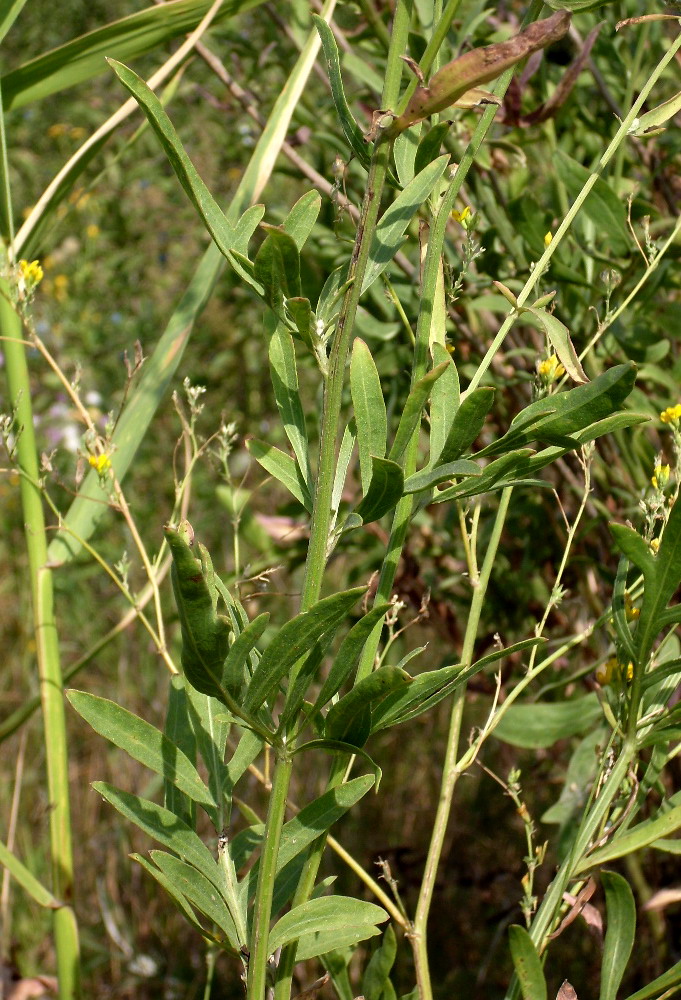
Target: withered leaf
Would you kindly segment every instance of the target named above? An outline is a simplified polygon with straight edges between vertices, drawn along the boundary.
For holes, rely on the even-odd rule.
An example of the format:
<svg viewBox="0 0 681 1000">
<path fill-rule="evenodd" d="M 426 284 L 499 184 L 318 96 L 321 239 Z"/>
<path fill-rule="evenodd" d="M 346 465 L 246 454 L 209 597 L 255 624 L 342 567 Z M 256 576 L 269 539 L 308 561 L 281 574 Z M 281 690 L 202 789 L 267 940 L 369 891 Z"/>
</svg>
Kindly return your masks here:
<svg viewBox="0 0 681 1000">
<path fill-rule="evenodd" d="M 417 122 L 456 103 L 464 94 L 497 77 L 507 69 L 534 52 L 562 38 L 568 30 L 571 16 L 568 11 L 560 11 L 543 20 L 532 24 L 522 32 L 507 41 L 473 49 L 444 66 L 433 76 L 427 87 L 417 87 L 404 113 L 395 119 L 388 131 L 390 135 L 396 135 Z"/>
</svg>

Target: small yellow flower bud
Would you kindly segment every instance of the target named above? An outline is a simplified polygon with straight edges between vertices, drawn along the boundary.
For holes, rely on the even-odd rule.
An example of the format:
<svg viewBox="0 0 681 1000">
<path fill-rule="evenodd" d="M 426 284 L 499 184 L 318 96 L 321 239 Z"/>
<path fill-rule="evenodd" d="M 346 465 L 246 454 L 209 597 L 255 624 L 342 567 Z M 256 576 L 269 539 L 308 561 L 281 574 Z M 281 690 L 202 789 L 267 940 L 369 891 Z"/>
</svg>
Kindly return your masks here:
<svg viewBox="0 0 681 1000">
<path fill-rule="evenodd" d="M 469 206 L 465 206 L 462 211 L 453 210 L 451 214 L 452 218 L 461 225 L 465 230 L 469 229 L 472 219 L 472 213 Z"/>
<path fill-rule="evenodd" d="M 34 287 L 43 279 L 43 270 L 38 260 L 34 260 L 29 263 L 26 259 L 21 259 L 19 265 L 21 276 L 28 287 Z"/>
<path fill-rule="evenodd" d="M 624 601 L 626 620 L 630 622 L 639 618 L 640 614 L 640 609 L 634 606 L 632 599 L 628 592 L 625 592 Z"/>
<path fill-rule="evenodd" d="M 544 236 L 544 244 L 548 249 L 548 247 L 552 241 L 553 237 L 551 231 L 548 231 Z"/>
<path fill-rule="evenodd" d="M 654 473 L 651 479 L 651 484 L 655 490 L 663 490 L 669 481 L 670 475 L 670 467 L 668 464 L 662 465 L 658 463 L 655 467 Z"/>
<path fill-rule="evenodd" d="M 660 538 L 653 538 L 650 543 L 650 548 L 653 553 L 657 555 L 660 545 Z"/>
<path fill-rule="evenodd" d="M 537 362 L 536 367 L 537 373 L 548 385 L 565 374 L 565 368 L 559 361 L 556 355 L 551 356 Z"/>
<path fill-rule="evenodd" d="M 668 407 L 660 413 L 660 420 L 664 423 L 668 423 L 678 427 L 679 422 L 681 419 L 681 404 L 675 404 L 677 405 Z"/>
<path fill-rule="evenodd" d="M 614 656 L 609 656 L 607 660 L 596 668 L 595 675 L 596 680 L 601 686 L 605 686 L 611 683 L 615 671 L 617 666 L 617 658 Z"/>
</svg>

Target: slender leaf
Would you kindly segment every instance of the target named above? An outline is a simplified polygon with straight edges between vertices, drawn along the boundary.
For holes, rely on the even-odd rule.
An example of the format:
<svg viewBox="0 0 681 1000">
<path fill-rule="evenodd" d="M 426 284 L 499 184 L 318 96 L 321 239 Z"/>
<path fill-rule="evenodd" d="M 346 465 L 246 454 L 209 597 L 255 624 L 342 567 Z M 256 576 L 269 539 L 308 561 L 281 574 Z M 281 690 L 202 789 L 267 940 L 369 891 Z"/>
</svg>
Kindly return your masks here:
<svg viewBox="0 0 681 1000">
<path fill-rule="evenodd" d="M 300 256 L 295 240 L 282 228 L 262 223 L 262 228 L 268 233 L 257 253 L 254 264 L 254 278 L 264 290 L 264 298 L 268 305 L 278 314 L 281 310 L 285 298 L 301 296 L 300 265 Z"/>
<path fill-rule="evenodd" d="M 257 710 L 277 689 L 280 682 L 286 675 L 295 662 L 308 652 L 325 635 L 332 634 L 365 590 L 360 587 L 333 595 L 318 602 L 309 610 L 301 613 L 283 626 L 266 649 L 251 679 L 244 703 L 245 710 L 249 712 Z"/>
<path fill-rule="evenodd" d="M 587 869 L 611 862 L 619 857 L 623 857 L 650 845 L 659 839 L 669 836 L 681 827 L 681 805 L 675 807 L 651 820 L 639 824 L 628 832 L 615 839 L 609 844 L 594 851 L 580 862 L 576 870 L 576 874 Z"/>
<path fill-rule="evenodd" d="M 447 135 L 451 126 L 451 121 L 442 121 L 430 128 L 419 142 L 414 161 L 414 172 L 417 175 L 434 160 L 439 156 L 443 141 Z"/>
<path fill-rule="evenodd" d="M 331 668 L 314 703 L 315 710 L 321 709 L 338 691 L 353 670 L 360 656 L 369 637 L 382 620 L 391 606 L 388 602 L 376 606 L 355 624 L 344 638 L 335 657 Z"/>
<path fill-rule="evenodd" d="M 374 671 L 355 685 L 352 690 L 331 707 L 326 717 L 324 730 L 326 739 L 342 741 L 360 747 L 364 745 L 371 731 L 371 708 L 374 703 L 412 683 L 412 677 L 399 667 L 384 666 Z"/>
<path fill-rule="evenodd" d="M 163 851 L 153 850 L 150 853 L 154 862 L 180 894 L 218 926 L 234 949 L 238 949 L 246 941 L 240 941 L 233 919 L 222 897 L 203 874 L 191 865 Z"/>
<path fill-rule="evenodd" d="M 251 438 L 245 443 L 249 452 L 263 468 L 286 487 L 308 512 L 312 514 L 312 500 L 307 485 L 297 464 L 291 457 L 274 446 L 268 444 L 256 438 Z"/>
<path fill-rule="evenodd" d="M 172 880 L 168 879 L 166 875 L 146 858 L 138 854 L 134 853 L 129 856 L 139 864 L 151 877 L 155 879 L 171 898 L 190 925 L 196 929 L 204 938 L 218 942 L 218 940 L 211 932 L 206 930 L 198 919 L 195 912 L 180 890 Z"/>
<path fill-rule="evenodd" d="M 186 681 L 184 677 L 178 675 L 171 677 L 168 702 L 164 727 L 164 735 L 173 747 L 177 747 L 186 757 L 195 769 L 197 740 L 191 721 Z M 190 797 L 180 790 L 172 779 L 172 774 L 164 773 L 164 805 L 194 829 L 196 825 L 196 813 L 195 804 Z M 211 788 L 211 796 L 214 802 L 219 802 Z"/>
<path fill-rule="evenodd" d="M 371 456 L 372 468 L 372 474 L 369 489 L 356 510 L 356 514 L 360 516 L 364 524 L 377 520 L 385 514 L 394 508 L 403 494 L 404 481 L 401 467 L 395 463 L 387 459 Z"/>
<path fill-rule="evenodd" d="M 72 690 L 66 695 L 74 708 L 94 730 L 154 772 L 161 775 L 196 802 L 204 806 L 214 817 L 216 804 L 209 790 L 200 777 L 195 767 L 180 748 L 172 743 L 170 739 L 153 726 L 114 702 L 85 692 Z"/>
<path fill-rule="evenodd" d="M 164 45 L 173 39 L 190 32 L 201 20 L 210 8 L 212 0 L 172 0 L 161 7 L 152 6 L 81 36 L 22 65 L 2 77 L 2 88 L 7 108 L 19 108 L 32 101 L 39 100 L 106 72 L 105 56 L 113 56 L 118 59 L 131 59 Z M 262 0 L 225 0 L 216 17 L 214 23 L 258 5 Z M 6 24 L 11 11 L 6 13 L 2 23 Z"/>
<path fill-rule="evenodd" d="M 303 935 L 320 934 L 326 932 L 341 932 L 348 929 L 358 930 L 365 928 L 370 931 L 377 925 L 388 919 L 388 914 L 380 907 L 375 904 L 342 896 L 331 896 L 311 900 L 296 907 L 280 919 L 271 930 L 268 943 L 268 952 L 273 953 L 277 948 L 296 940 Z"/>
<path fill-rule="evenodd" d="M 633 946 L 636 927 L 636 905 L 632 891 L 626 879 L 617 873 L 604 871 L 600 874 L 606 897 L 607 925 L 601 967 L 601 977 L 600 1000 L 616 1000 L 618 992 Z"/>
<path fill-rule="evenodd" d="M 483 472 L 482 468 L 470 460 L 461 459 L 444 465 L 438 465 L 433 468 L 424 470 L 409 477 L 404 483 L 404 494 L 415 493 L 432 488 L 441 483 L 458 478 L 481 476 Z"/>
<path fill-rule="evenodd" d="M 414 385 L 408 396 L 401 415 L 394 442 L 389 454 L 390 460 L 400 463 L 409 442 L 419 426 L 423 409 L 437 381 L 447 370 L 450 361 L 437 365 Z"/>
<path fill-rule="evenodd" d="M 332 96 L 341 127 L 351 149 L 361 164 L 368 170 L 370 158 L 365 140 L 362 132 L 354 118 L 346 99 L 343 86 L 338 49 L 332 30 L 324 20 L 314 13 L 312 18 L 319 33 L 326 62 Z"/>
<path fill-rule="evenodd" d="M 355 338 L 352 348 L 350 368 L 350 383 L 357 434 L 362 487 L 363 494 L 367 494 L 372 478 L 372 456 L 382 459 L 386 454 L 387 417 L 385 404 L 379 376 L 370 351 L 365 342 L 359 338 Z"/>
<path fill-rule="evenodd" d="M 394 964 L 397 950 L 397 945 L 394 930 L 389 924 L 384 933 L 383 941 L 380 947 L 376 949 L 367 966 L 362 979 L 362 992 L 366 1000 L 386 1000 L 384 991 L 390 983 L 390 972 Z"/>
<path fill-rule="evenodd" d="M 659 997 L 669 997 L 673 995 L 672 991 L 677 992 L 681 985 L 681 960 L 663 974 L 644 987 L 628 997 L 627 1000 L 654 1000 Z"/>
<path fill-rule="evenodd" d="M 380 929 L 376 926 L 371 926 L 364 924 L 354 926 L 349 924 L 344 927 L 328 931 L 316 930 L 309 934 L 303 934 L 299 937 L 296 952 L 296 962 L 302 962 L 314 958 L 324 956 L 331 950 L 349 947 L 380 934 Z"/>
<path fill-rule="evenodd" d="M 578 383 L 585 383 L 589 381 L 583 369 L 571 340 L 568 329 L 552 314 L 541 308 L 527 307 L 523 311 L 528 312 L 537 319 L 543 328 L 559 360 L 572 380 Z"/>
<path fill-rule="evenodd" d="M 585 731 L 595 725 L 602 715 L 600 703 L 596 694 L 592 693 L 585 696 L 565 701 L 541 704 L 515 704 L 510 707 L 494 730 L 495 736 L 503 741 L 515 746 L 538 749 L 553 745 L 556 741 Z"/>
<path fill-rule="evenodd" d="M 269 354 L 272 381 L 276 403 L 283 423 L 285 432 L 291 444 L 308 491 L 312 493 L 312 477 L 309 462 L 309 448 L 305 418 L 299 392 L 298 379 L 294 345 L 291 336 L 281 323 L 277 325 L 270 339 Z"/>
<path fill-rule="evenodd" d="M 444 155 L 437 159 L 416 176 L 398 196 L 379 221 L 376 228 L 369 251 L 369 258 L 361 290 L 365 292 L 386 268 L 392 260 L 400 246 L 408 226 L 417 211 L 430 195 L 443 174 L 449 162 L 449 155 Z"/>
<path fill-rule="evenodd" d="M 433 363 L 436 367 L 440 364 L 449 362 L 443 374 L 434 385 L 431 392 L 430 413 L 430 461 L 433 465 L 441 453 L 460 404 L 460 389 L 458 373 L 455 365 L 443 345 L 435 342 L 432 346 Z"/>
<path fill-rule="evenodd" d="M 460 458 L 470 447 L 478 436 L 484 424 L 485 419 L 491 408 L 494 400 L 494 388 L 480 387 L 465 398 L 457 410 L 441 452 L 436 460 L 439 465 L 447 464 Z"/>
<path fill-rule="evenodd" d="M 522 994 L 524 1000 L 547 1000 L 547 988 L 541 960 L 529 934 L 524 928 L 518 925 L 510 925 L 509 930 L 509 945 L 514 966 Z"/>
<path fill-rule="evenodd" d="M 293 206 L 283 224 L 283 228 L 293 239 L 299 252 L 302 250 L 313 229 L 318 217 L 321 207 L 321 196 L 315 189 L 305 193 Z"/>
<path fill-rule="evenodd" d="M 0 840 L 0 865 L 4 866 L 16 881 L 33 900 L 39 905 L 46 908 L 55 909 L 65 905 L 55 897 L 35 877 L 30 871 L 9 849 L 4 843 Z"/>
<path fill-rule="evenodd" d="M 234 641 L 225 660 L 223 670 L 223 682 L 227 690 L 239 701 L 247 679 L 245 668 L 251 653 L 267 628 L 271 616 L 266 612 L 253 619 Z"/>
</svg>

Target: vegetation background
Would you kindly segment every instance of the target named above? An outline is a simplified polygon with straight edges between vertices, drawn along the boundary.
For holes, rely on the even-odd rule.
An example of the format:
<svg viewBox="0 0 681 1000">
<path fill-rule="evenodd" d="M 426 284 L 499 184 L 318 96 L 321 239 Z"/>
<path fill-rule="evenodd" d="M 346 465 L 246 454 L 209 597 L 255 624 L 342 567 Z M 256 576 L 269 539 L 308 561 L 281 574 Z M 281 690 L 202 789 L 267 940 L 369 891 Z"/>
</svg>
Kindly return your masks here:
<svg viewBox="0 0 681 1000">
<path fill-rule="evenodd" d="M 452 218 L 445 254 L 451 271 L 448 338 L 463 383 L 475 370 L 509 307 L 492 280 L 518 290 L 575 193 L 571 164 L 591 165 L 676 29 L 662 22 L 614 32 L 616 21 L 642 11 L 625 0 L 575 16 L 570 35 L 518 73 L 464 190 L 475 219 L 469 230 Z M 45 273 L 31 306 L 36 331 L 79 391 L 99 429 L 123 402 L 136 341 L 149 355 L 209 240 L 150 130 L 134 114 L 90 165 L 35 249 Z M 269 437 L 285 448 L 270 384 L 261 303 L 227 270 L 196 324 L 173 385 L 185 414 L 191 409 L 182 383 L 204 387 L 194 429 L 201 443 L 229 423 L 234 435 L 227 477 L 209 444 L 192 472 L 190 519 L 220 571 L 235 579 L 250 617 L 272 609 L 281 622 L 296 610 L 307 540 L 300 507 L 251 460 L 245 437 Z M 430 940 L 437 997 L 501 997 L 511 974 L 504 930 L 519 919 L 527 850 L 519 807 L 493 779 L 519 769 L 523 803 L 536 825 L 536 843 L 551 842 L 533 890 L 540 895 L 553 874 L 571 814 L 546 814 L 565 793 L 567 766 L 593 727 L 588 720 L 550 744 L 524 746 L 517 732 L 488 740 L 482 760 L 462 780 L 436 889 Z M 640 366 L 631 408 L 650 416 L 650 423 L 612 434 L 598 442 L 586 507 L 545 633 L 556 648 L 575 635 L 584 639 L 558 658 L 527 703 L 596 691 L 595 668 L 613 651 L 607 629 L 590 627 L 606 612 L 618 563 L 607 520 L 639 522 L 658 458 L 675 466 L 671 435 L 658 414 L 681 399 L 679 230 L 676 239 L 631 306 L 602 333 L 586 368 L 632 359 Z M 202 997 L 206 961 L 201 941 L 127 854 L 150 846 L 89 788 L 101 778 L 149 797 L 157 791 L 147 772 L 94 734 L 69 710 L 68 729 L 79 916 L 88 996 L 144 999 Z M 580 351 L 635 284 L 679 213 L 681 144 L 677 115 L 662 134 L 623 146 L 608 181 L 618 208 L 606 228 L 585 211 L 542 288 L 559 288 L 560 310 Z M 337 826 L 336 836 L 369 869 L 386 858 L 409 908 L 419 884 L 439 787 L 449 709 L 447 703 L 374 741 L 371 752 L 385 772 L 379 796 L 369 796 Z M 549 489 L 516 491 L 478 632 L 477 656 L 531 635 L 551 596 L 567 533 L 584 497 L 583 470 L 569 455 L 544 473 Z M 419 513 L 398 571 L 394 651 L 400 656 L 425 645 L 415 670 L 457 661 L 470 597 L 456 510 L 433 506 Z M 304 292 L 314 299 L 330 271 L 346 258 L 355 223 L 341 201 L 361 202 L 364 176 L 342 139 L 321 61 L 295 111 L 287 141 L 327 183 L 318 223 L 302 259 Z M 122 90 L 108 69 L 85 83 L 8 112 L 6 123 L 17 224 L 66 159 L 122 103 Z M 258 123 L 199 55 L 191 57 L 177 83 L 168 109 L 188 151 L 219 204 L 229 203 L 260 131 Z M 267 3 L 213 25 L 205 39 L 264 121 L 286 80 L 305 34 L 307 3 Z M 0 705 L 4 719 L 37 691 L 22 514 L 16 482 L 7 462 L 0 480 L 0 614 L 3 656 Z M 4 741 L 0 807 L 4 840 L 13 814 L 12 848 L 38 878 L 47 878 L 45 747 L 38 715 Z M 113 699 L 162 728 L 168 699 L 168 672 L 139 624 L 133 624 L 97 653 L 77 685 Z M 403 249 L 411 271 L 389 271 L 407 315 L 401 317 L 385 287 L 376 286 L 360 313 L 357 332 L 371 345 L 390 414 L 407 395 L 411 347 L 405 328 L 418 302 L 418 236 L 415 224 Z M 173 508 L 181 421 L 168 393 L 124 485 L 139 530 L 153 553 Z M 55 576 L 64 665 L 74 663 L 121 618 L 127 606 L 100 568 L 85 554 Z M 62 0 L 58 14 L 39 2 L 26 4 L 4 43 L 3 74 L 83 33 L 147 7 L 137 0 Z M 349 101 L 364 126 L 379 99 L 390 4 L 381 0 L 339 3 L 335 16 Z M 83 427 L 57 376 L 30 352 L 39 447 L 49 458 L 48 491 L 63 511 L 76 488 Z M 519 321 L 494 360 L 490 381 L 503 388 L 480 443 L 494 440 L 531 396 L 546 344 L 536 325 Z M 53 969 L 49 912 L 36 907 L 4 878 L 0 956 L 6 969 L 27 978 Z M 676 900 L 642 918 L 625 988 L 635 991 L 681 956 L 681 904 Z M 489 44 L 523 16 L 525 3 L 466 0 L 450 32 L 449 46 Z M 340 589 L 370 582 L 385 553 L 387 527 L 378 521 L 339 549 L 328 572 Z M 561 936 L 553 964 L 583 998 L 592 995 L 600 961 L 599 945 L 578 920 Z M 621 864 L 642 904 L 662 888 L 678 884 L 678 855 L 649 850 Z M 279 223 L 311 183 L 282 155 L 264 194 L 268 222 Z M 131 589 L 145 584 L 124 522 L 110 511 L 96 534 L 97 549 L 112 566 L 128 554 Z M 485 722 L 495 691 L 495 676 L 478 675 L 467 696 L 465 732 Z M 592 44 L 569 93 L 549 117 L 533 116 L 582 51 Z M 291 797 L 303 803 L 322 793 L 326 778 L 311 758 L 295 778 Z M 312 437 L 321 407 L 312 359 L 299 371 Z M 477 112 L 457 112 L 447 140 L 455 158 L 475 126 Z M 219 960 L 212 997 L 242 995 L 235 969 Z M 415 2 L 412 53 L 418 59 L 429 23 L 426 2 Z M 337 874 L 339 891 L 363 895 L 362 886 L 330 855 L 322 874 Z M 409 950 L 400 948 L 393 979 L 399 994 L 414 985 Z M 145 80 L 178 41 L 134 60 L 134 70 Z M 162 599 L 175 654 L 180 636 L 168 583 Z M 254 777 L 242 794 L 262 814 L 267 797 Z M 661 84 L 658 104 L 678 89 L 678 60 Z M 502 668 L 501 697 L 521 664 L 510 658 Z M 480 512 L 480 538 L 490 533 L 495 500 Z M 664 773 L 670 792 L 680 779 L 678 756 Z"/>
</svg>

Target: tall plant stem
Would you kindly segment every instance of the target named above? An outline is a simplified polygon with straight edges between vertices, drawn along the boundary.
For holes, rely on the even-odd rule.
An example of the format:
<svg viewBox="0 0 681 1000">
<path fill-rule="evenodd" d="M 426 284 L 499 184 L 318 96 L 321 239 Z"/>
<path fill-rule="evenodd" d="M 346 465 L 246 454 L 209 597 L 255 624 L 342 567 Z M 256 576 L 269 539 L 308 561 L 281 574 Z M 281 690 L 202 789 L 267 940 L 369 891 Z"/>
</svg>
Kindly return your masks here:
<svg viewBox="0 0 681 1000">
<path fill-rule="evenodd" d="M 427 925 L 440 858 L 450 814 L 454 790 L 461 772 L 457 765 L 457 759 L 466 687 L 462 687 L 455 694 L 452 706 L 445 758 L 443 768 L 443 781 L 413 925 L 412 938 L 420 1000 L 432 1000 L 432 996 L 427 947 Z M 490 577 L 495 560 L 512 493 L 512 487 L 507 487 L 502 492 L 487 550 L 480 574 L 474 588 L 461 656 L 461 662 L 464 669 L 472 663 L 476 635 Z"/>
<path fill-rule="evenodd" d="M 52 574 L 47 565 L 46 528 L 41 496 L 38 484 L 40 476 L 34 428 L 29 375 L 22 335 L 22 323 L 13 305 L 9 283 L 4 278 L 0 282 L 0 328 L 5 339 L 5 357 L 10 406 L 15 418 L 17 442 L 16 455 L 21 474 L 20 489 L 31 585 L 32 607 L 40 685 L 46 751 L 52 884 L 52 893 L 65 904 L 54 912 L 54 930 L 60 1000 L 72 1000 L 80 996 L 80 965 L 78 931 L 71 903 L 73 895 L 73 864 L 68 776 L 68 758 L 61 670 L 56 622 L 54 614 Z"/>
<path fill-rule="evenodd" d="M 277 860 L 292 768 L 292 759 L 288 753 L 280 753 L 275 764 L 259 868 L 253 915 L 253 932 L 248 971 L 247 1000 L 264 1000 L 267 981 L 269 927 Z"/>
<path fill-rule="evenodd" d="M 569 210 L 540 259 L 537 263 L 517 298 L 517 305 L 521 306 L 526 302 L 539 280 L 545 273 L 551 259 L 597 181 L 621 145 L 625 140 L 630 127 L 639 114 L 654 86 L 666 68 L 674 59 L 681 46 L 681 32 L 655 68 L 626 116 Z M 517 319 L 517 309 L 514 309 L 504 321 L 467 389 L 465 395 L 473 391 L 480 383 L 511 327 Z"/>
</svg>

